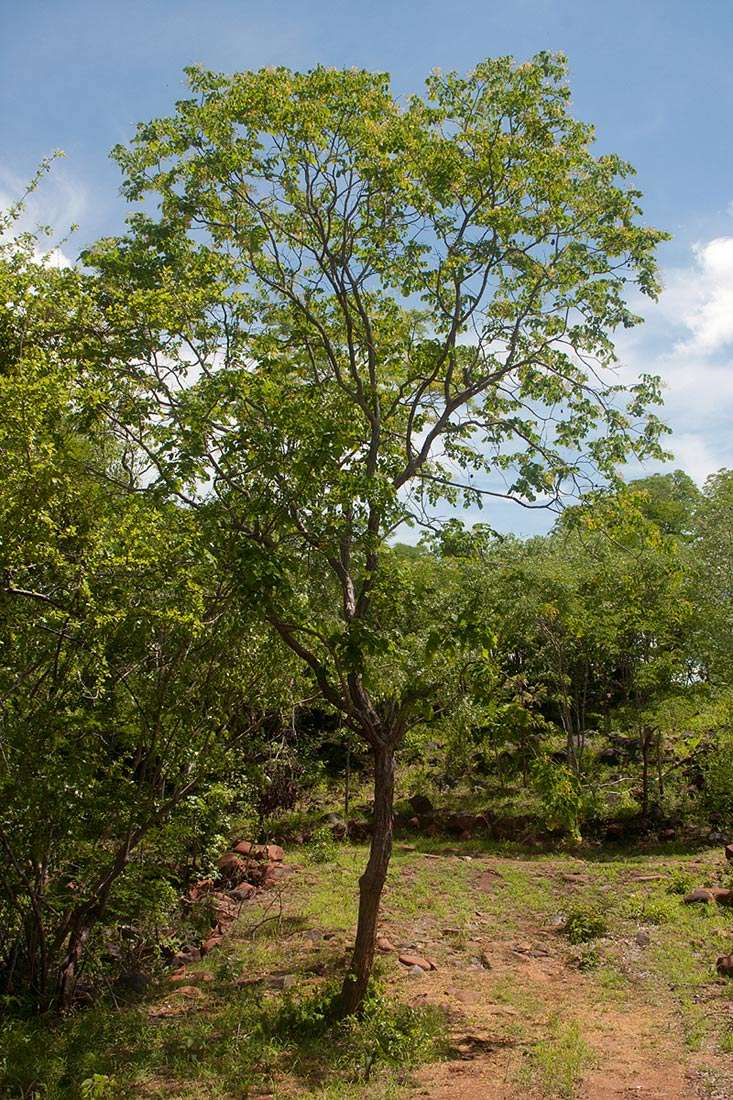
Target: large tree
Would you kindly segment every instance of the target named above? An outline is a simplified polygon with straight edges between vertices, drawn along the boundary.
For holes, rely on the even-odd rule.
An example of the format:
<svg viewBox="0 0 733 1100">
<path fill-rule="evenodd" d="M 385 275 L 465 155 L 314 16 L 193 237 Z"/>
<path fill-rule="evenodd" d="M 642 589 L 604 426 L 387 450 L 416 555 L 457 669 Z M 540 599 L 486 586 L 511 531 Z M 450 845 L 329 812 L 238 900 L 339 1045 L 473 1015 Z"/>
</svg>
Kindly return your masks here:
<svg viewBox="0 0 733 1100">
<path fill-rule="evenodd" d="M 404 522 L 435 521 L 442 503 L 480 504 L 495 495 L 542 507 L 601 474 L 612 478 L 625 455 L 658 453 L 659 424 L 647 407 L 658 399 L 656 381 L 646 377 L 624 391 L 613 374 L 613 329 L 637 323 L 624 297 L 628 284 L 655 295 L 654 249 L 664 234 L 639 224 L 639 193 L 624 182 L 631 170 L 617 155 L 593 155 L 593 129 L 570 116 L 564 59 L 543 53 L 523 65 L 505 57 L 480 63 L 468 76 L 431 74 L 425 96 L 397 101 L 384 74 L 318 68 L 304 75 L 279 68 L 228 76 L 190 69 L 191 97 L 177 104 L 175 114 L 140 126 L 130 147 L 115 150 L 129 200 L 144 200 L 125 237 L 100 242 L 86 257 L 107 283 L 108 341 L 118 341 L 106 411 L 120 432 L 150 458 L 150 482 L 159 490 L 207 511 L 214 541 L 249 600 L 256 600 L 265 619 L 309 669 L 322 695 L 373 753 L 375 782 L 373 841 L 361 888 L 356 944 L 342 994 L 345 1012 L 359 1008 L 370 978 L 381 893 L 390 859 L 395 753 L 406 731 L 430 703 L 435 640 L 415 660 L 410 630 L 382 639 L 380 617 L 391 582 L 384 544 Z"/>
</svg>

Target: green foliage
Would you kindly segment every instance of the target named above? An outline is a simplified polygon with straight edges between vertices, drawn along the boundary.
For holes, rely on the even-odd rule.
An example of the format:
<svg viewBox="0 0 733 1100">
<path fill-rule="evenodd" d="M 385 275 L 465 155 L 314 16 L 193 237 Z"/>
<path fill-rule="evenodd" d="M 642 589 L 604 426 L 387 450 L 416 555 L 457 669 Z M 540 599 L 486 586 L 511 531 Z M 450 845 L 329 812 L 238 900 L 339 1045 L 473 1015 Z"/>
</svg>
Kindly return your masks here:
<svg viewBox="0 0 733 1100">
<path fill-rule="evenodd" d="M 570 908 L 566 914 L 563 929 L 569 940 L 574 945 L 585 943 L 604 936 L 608 933 L 608 922 L 606 916 L 600 910 L 597 905 L 586 905 L 580 904 Z"/>
<path fill-rule="evenodd" d="M 693 887 L 694 883 L 692 877 L 686 871 L 678 867 L 672 870 L 666 889 L 669 894 L 681 896 L 687 894 Z"/>
<path fill-rule="evenodd" d="M 661 925 L 674 922 L 679 913 L 679 902 L 675 896 L 651 896 L 644 894 L 632 893 L 626 897 L 620 911 L 620 915 L 629 920 L 656 925 Z"/>
<path fill-rule="evenodd" d="M 376 982 L 372 982 L 359 1014 L 345 1019 L 340 1018 L 340 992 L 335 985 L 326 987 L 309 996 L 287 995 L 274 1017 L 264 1025 L 263 1033 L 267 1039 L 276 1041 L 295 1038 L 301 1042 L 327 1042 L 329 1037 L 340 1048 L 339 1063 L 358 1079 L 368 1081 L 376 1067 L 382 1064 L 407 1070 L 434 1056 L 439 1048 L 439 1036 L 443 1023 L 439 1013 L 428 1009 L 417 1009 L 394 1002 Z"/>
<path fill-rule="evenodd" d="M 535 763 L 532 770 L 533 781 L 539 794 L 546 823 L 551 829 L 562 829 L 572 841 L 580 841 L 580 826 L 583 802 L 581 785 L 577 776 L 566 766 L 556 764 L 545 758 L 540 758 Z"/>
<path fill-rule="evenodd" d="M 333 862 L 337 857 L 339 850 L 339 845 L 328 826 L 324 825 L 314 830 L 311 835 L 306 847 L 308 858 L 311 862 L 317 864 Z"/>
<path fill-rule="evenodd" d="M 576 1088 L 585 1071 L 593 1066 L 596 1058 L 593 1049 L 583 1038 L 580 1025 L 574 1021 L 567 1022 L 555 1017 L 551 1022 L 551 1036 L 534 1044 L 530 1049 L 520 1077 L 523 1084 L 538 1084 L 542 1090 L 542 1095 L 560 1100 L 570 1100 L 576 1093 Z"/>
</svg>

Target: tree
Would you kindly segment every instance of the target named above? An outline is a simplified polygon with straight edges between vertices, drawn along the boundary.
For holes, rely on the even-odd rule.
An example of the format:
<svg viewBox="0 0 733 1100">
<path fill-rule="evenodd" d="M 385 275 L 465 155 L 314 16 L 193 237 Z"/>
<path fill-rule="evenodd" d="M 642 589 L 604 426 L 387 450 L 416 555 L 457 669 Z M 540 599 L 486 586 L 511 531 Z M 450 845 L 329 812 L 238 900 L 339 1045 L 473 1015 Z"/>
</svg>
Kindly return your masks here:
<svg viewBox="0 0 733 1100">
<path fill-rule="evenodd" d="M 612 330 L 637 323 L 623 296 L 628 284 L 655 295 L 654 248 L 665 234 L 638 224 L 639 194 L 624 182 L 631 168 L 616 156 L 591 154 L 592 129 L 570 117 L 564 59 L 544 53 L 521 65 L 506 57 L 482 62 L 468 76 L 432 74 L 425 97 L 397 103 L 385 75 L 319 68 L 302 75 L 281 68 L 226 76 L 190 68 L 191 97 L 179 103 L 173 116 L 141 125 L 131 146 L 115 150 L 129 200 L 159 199 L 159 214 L 134 213 L 127 236 L 101 242 L 86 255 L 108 293 L 107 336 L 116 358 L 106 404 L 111 423 L 149 457 L 156 490 L 207 512 L 219 553 L 270 626 L 309 670 L 323 698 L 372 752 L 375 779 L 373 839 L 360 890 L 357 937 L 342 996 L 345 1013 L 361 1005 L 372 967 L 380 899 L 391 851 L 395 753 L 407 730 L 429 707 L 437 648 L 424 647 L 416 674 L 410 630 L 383 638 L 379 617 L 393 563 L 384 546 L 402 524 L 434 518 L 440 502 L 481 505 L 496 495 L 543 507 L 600 473 L 612 478 L 626 454 L 659 454 L 659 422 L 647 409 L 658 400 L 657 382 L 646 376 L 625 391 L 605 371 L 614 364 Z"/>
<path fill-rule="evenodd" d="M 691 549 L 691 569 L 693 597 L 700 610 L 698 635 L 701 660 L 701 673 L 716 686 L 730 684 L 733 659 L 733 470 L 722 469 L 708 478 L 695 517 L 695 534 Z"/>
<path fill-rule="evenodd" d="M 192 513 L 140 492 L 131 461 L 97 418 L 89 368 L 101 319 L 94 281 L 72 269 L 54 270 L 36 258 L 33 237 L 0 244 L 0 387 L 3 476 L 0 486 L 0 991 L 42 1008 L 69 1006 L 82 970 L 91 973 L 91 946 L 102 947 L 98 933 L 111 912 L 133 924 L 167 884 L 155 854 L 160 843 L 178 864 L 188 858 L 190 843 L 235 777 L 241 784 L 264 711 L 287 698 L 287 651 L 277 651 L 232 595 Z"/>
</svg>

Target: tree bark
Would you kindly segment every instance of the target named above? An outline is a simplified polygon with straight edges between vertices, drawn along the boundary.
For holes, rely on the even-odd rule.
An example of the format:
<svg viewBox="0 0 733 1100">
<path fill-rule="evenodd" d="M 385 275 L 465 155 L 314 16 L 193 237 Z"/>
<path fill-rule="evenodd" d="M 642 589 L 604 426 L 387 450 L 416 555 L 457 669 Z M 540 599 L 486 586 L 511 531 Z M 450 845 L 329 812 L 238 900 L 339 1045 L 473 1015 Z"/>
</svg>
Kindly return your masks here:
<svg viewBox="0 0 733 1100">
<path fill-rule="evenodd" d="M 381 897 L 388 870 L 392 847 L 394 784 L 394 748 L 390 745 L 381 745 L 374 749 L 375 774 L 374 785 L 374 819 L 369 859 L 366 868 L 359 881 L 359 909 L 355 944 L 350 966 L 343 983 L 341 995 L 341 1007 L 344 1016 L 357 1013 L 363 1004 L 372 971 Z"/>
</svg>

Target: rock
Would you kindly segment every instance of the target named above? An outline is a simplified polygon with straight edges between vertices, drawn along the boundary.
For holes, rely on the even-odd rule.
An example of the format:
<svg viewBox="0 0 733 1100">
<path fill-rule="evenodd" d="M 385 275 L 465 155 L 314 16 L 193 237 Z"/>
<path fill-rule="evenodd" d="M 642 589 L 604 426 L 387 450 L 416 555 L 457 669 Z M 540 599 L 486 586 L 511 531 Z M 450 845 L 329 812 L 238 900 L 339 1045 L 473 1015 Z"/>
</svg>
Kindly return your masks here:
<svg viewBox="0 0 733 1100">
<path fill-rule="evenodd" d="M 173 957 L 173 964 L 178 967 L 183 966 L 201 959 L 201 952 L 199 948 L 192 946 L 186 946 Z"/>
<path fill-rule="evenodd" d="M 659 832 L 659 839 L 664 842 L 673 841 L 676 839 L 676 829 L 672 828 L 665 828 Z"/>
<path fill-rule="evenodd" d="M 243 882 L 230 892 L 230 897 L 239 902 L 243 902 L 251 898 L 256 892 L 256 887 L 250 883 L 246 882 Z"/>
<path fill-rule="evenodd" d="M 635 939 L 636 945 L 643 947 L 648 946 L 650 942 L 650 936 L 648 932 L 644 929 L 640 929 L 636 934 Z"/>
<path fill-rule="evenodd" d="M 417 964 L 409 966 L 408 973 L 410 976 L 419 978 L 423 976 L 425 972 L 424 968 Z"/>
<path fill-rule="evenodd" d="M 399 954 L 399 962 L 408 968 L 419 967 L 422 971 L 435 970 L 438 969 L 433 962 L 419 955 L 405 954 Z"/>
<path fill-rule="evenodd" d="M 187 896 L 190 901 L 195 901 L 212 891 L 214 887 L 214 883 L 212 879 L 207 879 L 196 883 L 189 889 Z"/>
<path fill-rule="evenodd" d="M 379 952 L 384 953 L 393 953 L 396 949 L 390 940 L 385 936 L 378 936 L 376 940 L 376 947 Z"/>
<path fill-rule="evenodd" d="M 323 933 L 317 930 L 309 930 L 304 933 L 304 937 L 311 942 L 316 943 L 323 941 Z"/>
<path fill-rule="evenodd" d="M 733 906 L 733 890 L 729 889 L 714 887 L 710 891 L 715 902 L 721 905 L 728 906 Z"/>
<path fill-rule="evenodd" d="M 216 948 L 221 944 L 223 937 L 221 933 L 214 933 L 202 944 L 201 953 L 206 955 Z"/>
<path fill-rule="evenodd" d="M 409 819 L 408 824 L 411 828 L 416 830 L 420 828 L 421 820 L 419 816 L 414 816 Z"/>
<path fill-rule="evenodd" d="M 249 841 L 239 841 L 233 848 L 233 852 L 243 855 L 247 855 L 255 857 L 262 856 L 264 853 L 264 847 L 261 845 L 255 844 Z"/>
<path fill-rule="evenodd" d="M 414 794 L 408 800 L 410 805 L 415 815 L 423 815 L 432 813 L 434 809 L 433 803 L 425 794 Z"/>
<path fill-rule="evenodd" d="M 716 968 L 719 975 L 726 977 L 733 977 L 733 955 L 729 955 L 719 956 L 716 961 Z"/>
<path fill-rule="evenodd" d="M 238 913 L 238 907 L 235 901 L 228 895 L 221 893 L 216 893 L 212 895 L 213 903 L 213 910 L 216 921 L 219 925 L 229 923 L 237 917 Z"/>
<path fill-rule="evenodd" d="M 247 863 L 243 860 L 234 852 L 227 852 L 217 861 L 217 865 L 223 876 L 229 880 L 236 881 L 242 878 L 247 868 Z"/>
<path fill-rule="evenodd" d="M 713 899 L 713 894 L 710 889 L 700 888 L 696 888 L 683 897 L 684 904 L 703 903 L 710 903 Z"/>
<path fill-rule="evenodd" d="M 263 872 L 261 883 L 264 888 L 271 887 L 285 877 L 286 873 L 286 869 L 279 864 L 268 864 Z"/>
<path fill-rule="evenodd" d="M 241 856 L 248 856 L 252 858 L 261 860 L 266 859 L 272 862 L 281 862 L 284 858 L 284 850 L 279 844 L 268 844 L 266 845 L 256 844 L 249 841 L 239 841 L 234 847 L 233 852 Z"/>
<path fill-rule="evenodd" d="M 730 843 L 725 845 L 725 856 L 727 861 L 733 861 L 733 844 Z"/>
</svg>

